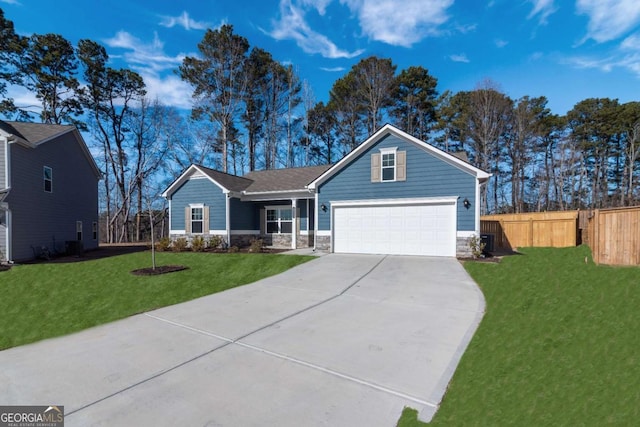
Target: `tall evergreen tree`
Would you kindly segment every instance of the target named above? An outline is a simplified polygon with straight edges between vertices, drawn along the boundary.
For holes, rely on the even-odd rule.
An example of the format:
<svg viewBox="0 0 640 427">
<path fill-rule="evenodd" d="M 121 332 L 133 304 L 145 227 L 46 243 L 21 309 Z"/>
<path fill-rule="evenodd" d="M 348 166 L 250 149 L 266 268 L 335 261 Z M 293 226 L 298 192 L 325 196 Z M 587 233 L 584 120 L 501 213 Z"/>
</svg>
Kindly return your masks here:
<svg viewBox="0 0 640 427">
<path fill-rule="evenodd" d="M 226 24 L 215 30 L 207 30 L 202 41 L 197 45 L 202 58 L 192 57 L 185 57 L 179 70 L 182 79 L 192 85 L 194 102 L 193 114 L 195 118 L 204 117 L 218 125 L 218 129 L 221 133 L 221 141 L 219 149 L 222 157 L 222 168 L 223 172 L 228 172 L 228 152 L 229 140 L 226 133 L 234 124 L 241 111 L 241 104 L 245 98 L 245 92 L 247 88 L 247 76 L 245 72 L 245 66 L 249 44 L 245 38 L 234 33 L 231 25 Z"/>
</svg>

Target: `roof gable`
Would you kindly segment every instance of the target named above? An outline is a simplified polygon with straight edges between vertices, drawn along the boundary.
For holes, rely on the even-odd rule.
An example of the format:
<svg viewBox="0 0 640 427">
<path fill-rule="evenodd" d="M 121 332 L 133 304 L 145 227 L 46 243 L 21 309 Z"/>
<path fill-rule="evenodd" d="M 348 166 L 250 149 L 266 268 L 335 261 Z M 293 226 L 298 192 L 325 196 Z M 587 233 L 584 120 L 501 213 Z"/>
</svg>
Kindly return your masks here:
<svg viewBox="0 0 640 427">
<path fill-rule="evenodd" d="M 58 136 L 74 130 L 76 126 L 25 122 L 5 121 L 0 121 L 0 130 L 9 135 L 16 137 L 16 141 L 30 147 L 34 147 L 38 145 L 54 139 Z"/>
<path fill-rule="evenodd" d="M 417 146 L 441 160 L 461 170 L 482 180 L 488 179 L 491 175 L 451 154 L 437 148 L 420 140 L 405 132 L 391 125 L 387 124 L 380 129 L 329 169 L 308 185 L 311 190 L 316 188 L 359 157 L 363 153 L 388 135 L 393 135 L 407 142 Z"/>
<path fill-rule="evenodd" d="M 221 189 L 223 193 L 240 192 L 247 188 L 252 182 L 251 180 L 211 169 L 200 165 L 191 164 L 162 194 L 163 197 L 168 197 L 172 194 L 193 176 L 202 176 L 210 181 Z"/>
<path fill-rule="evenodd" d="M 80 133 L 74 125 L 63 125 L 42 123 L 38 123 L 7 121 L 0 120 L 0 134 L 8 138 L 9 142 L 14 142 L 19 144 L 28 148 L 36 148 L 40 145 L 55 140 L 59 137 L 68 133 L 72 133 L 79 146 L 94 172 L 97 178 L 101 178 L 102 174 Z"/>
</svg>

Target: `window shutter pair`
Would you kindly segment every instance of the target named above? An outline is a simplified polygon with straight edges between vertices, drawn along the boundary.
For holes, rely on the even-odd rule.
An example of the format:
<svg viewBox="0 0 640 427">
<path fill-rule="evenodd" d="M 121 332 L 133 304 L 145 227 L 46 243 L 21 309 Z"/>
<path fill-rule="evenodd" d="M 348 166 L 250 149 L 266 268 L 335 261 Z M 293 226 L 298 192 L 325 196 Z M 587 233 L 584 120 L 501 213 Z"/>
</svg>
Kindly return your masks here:
<svg viewBox="0 0 640 427">
<path fill-rule="evenodd" d="M 185 210 L 185 234 L 191 234 L 192 230 L 191 229 L 192 220 L 191 222 L 191 207 L 186 205 Z M 204 205 L 203 210 L 203 234 L 209 234 L 209 217 L 210 219 L 209 211 L 209 207 Z"/>
<path fill-rule="evenodd" d="M 406 181 L 406 151 L 397 151 L 395 156 L 396 168 L 396 181 Z M 371 155 L 371 182 L 381 182 L 381 153 L 375 153 Z"/>
</svg>

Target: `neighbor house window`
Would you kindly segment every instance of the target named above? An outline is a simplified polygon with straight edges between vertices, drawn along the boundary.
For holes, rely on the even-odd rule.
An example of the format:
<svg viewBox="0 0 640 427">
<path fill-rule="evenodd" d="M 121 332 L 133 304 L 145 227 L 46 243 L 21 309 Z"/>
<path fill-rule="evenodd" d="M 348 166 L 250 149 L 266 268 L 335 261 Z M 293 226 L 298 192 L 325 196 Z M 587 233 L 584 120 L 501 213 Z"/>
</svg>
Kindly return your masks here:
<svg viewBox="0 0 640 427">
<path fill-rule="evenodd" d="M 92 238 L 93 240 L 97 240 L 98 238 L 98 224 L 97 222 L 93 222 L 92 225 Z"/>
<path fill-rule="evenodd" d="M 76 232 L 77 236 L 76 236 L 78 241 L 82 241 L 82 237 L 83 225 L 82 221 L 77 221 L 76 224 Z"/>
<path fill-rule="evenodd" d="M 52 168 L 47 166 L 44 166 L 43 171 L 44 187 L 44 191 L 49 193 L 52 192 Z"/>
<path fill-rule="evenodd" d="M 203 213 L 204 207 L 191 207 L 191 233 L 203 233 L 203 225 L 204 217 Z"/>
<path fill-rule="evenodd" d="M 284 206 L 282 207 L 268 207 L 266 210 L 266 229 L 267 233 L 292 233 L 292 207 Z"/>
</svg>

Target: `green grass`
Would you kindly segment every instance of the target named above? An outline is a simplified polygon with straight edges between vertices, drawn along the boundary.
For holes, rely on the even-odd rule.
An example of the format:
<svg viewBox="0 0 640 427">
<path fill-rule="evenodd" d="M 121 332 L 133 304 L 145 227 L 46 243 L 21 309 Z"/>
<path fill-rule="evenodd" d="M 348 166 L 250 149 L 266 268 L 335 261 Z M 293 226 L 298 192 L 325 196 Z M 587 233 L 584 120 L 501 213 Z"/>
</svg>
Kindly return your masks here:
<svg viewBox="0 0 640 427">
<path fill-rule="evenodd" d="M 161 253 L 157 254 L 157 265 L 188 265 L 188 270 L 156 276 L 134 276 L 130 271 L 151 266 L 151 257 L 149 251 L 97 260 L 64 264 L 60 263 L 21 265 L 0 273 L 0 350 L 47 338 L 66 334 L 157 308 L 189 300 L 255 281 L 284 271 L 313 258 L 303 256 L 260 254 Z"/>
<path fill-rule="evenodd" d="M 464 266 L 482 289 L 487 303 L 486 313 L 478 330 L 463 357 L 440 409 L 430 425 L 459 426 L 475 425 L 486 426 L 514 425 L 531 426 L 617 425 L 637 425 L 640 414 L 640 267 L 617 268 L 593 265 L 588 247 L 563 249 L 531 248 L 522 250 L 522 255 L 507 256 L 500 264 L 468 262 Z M 410 415 L 403 415 L 402 422 Z"/>
</svg>

